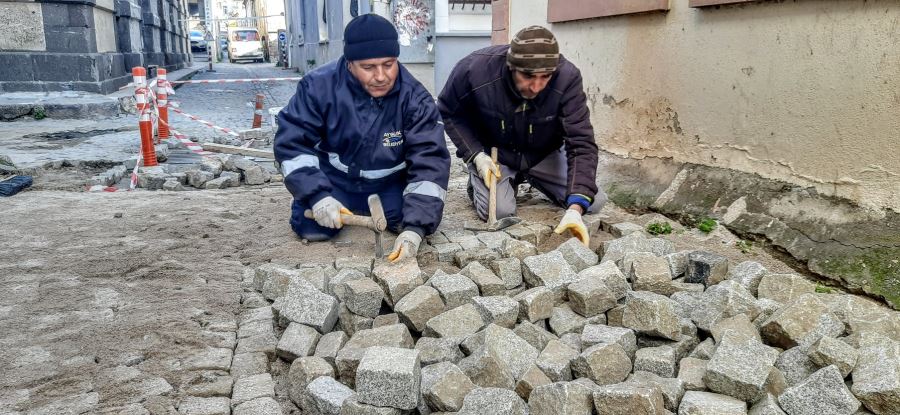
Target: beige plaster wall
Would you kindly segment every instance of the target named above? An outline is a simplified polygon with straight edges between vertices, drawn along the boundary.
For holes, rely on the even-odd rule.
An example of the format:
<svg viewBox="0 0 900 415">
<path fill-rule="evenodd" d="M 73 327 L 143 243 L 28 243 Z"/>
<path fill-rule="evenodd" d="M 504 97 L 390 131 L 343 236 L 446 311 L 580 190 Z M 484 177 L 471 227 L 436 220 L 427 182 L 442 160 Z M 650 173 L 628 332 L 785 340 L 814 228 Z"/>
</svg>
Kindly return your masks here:
<svg viewBox="0 0 900 415">
<path fill-rule="evenodd" d="M 115 25 L 115 19 L 113 14 L 104 10 L 97 8 L 93 9 L 95 28 L 97 47 L 97 52 L 115 52 L 117 49 Z"/>
<path fill-rule="evenodd" d="M 0 50 L 42 51 L 46 49 L 43 25 L 41 3 L 9 2 L 0 2 Z"/>
<path fill-rule="evenodd" d="M 822 194 L 845 197 L 867 207 L 900 210 L 900 2 L 889 0 L 804 0 L 754 3 L 703 9 L 688 8 L 686 0 L 672 0 L 670 12 L 582 20 L 551 25 L 546 23 L 546 0 L 514 0 L 510 6 L 510 35 L 525 26 L 538 23 L 550 27 L 560 40 L 563 53 L 582 70 L 598 143 L 605 150 L 629 158 L 660 157 L 756 173 L 762 176 L 815 187 Z"/>
</svg>

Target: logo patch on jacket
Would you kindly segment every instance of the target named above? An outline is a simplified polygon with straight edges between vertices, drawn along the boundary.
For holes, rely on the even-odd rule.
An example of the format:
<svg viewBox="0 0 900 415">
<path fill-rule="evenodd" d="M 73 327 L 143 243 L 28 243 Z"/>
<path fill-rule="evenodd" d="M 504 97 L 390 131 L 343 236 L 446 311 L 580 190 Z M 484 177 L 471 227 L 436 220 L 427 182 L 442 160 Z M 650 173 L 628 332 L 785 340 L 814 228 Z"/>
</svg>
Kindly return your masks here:
<svg viewBox="0 0 900 415">
<path fill-rule="evenodd" d="M 401 145 L 404 143 L 403 136 L 401 131 L 396 131 L 394 132 L 390 132 L 384 133 L 383 138 L 383 146 L 388 147 L 393 147 Z"/>
</svg>

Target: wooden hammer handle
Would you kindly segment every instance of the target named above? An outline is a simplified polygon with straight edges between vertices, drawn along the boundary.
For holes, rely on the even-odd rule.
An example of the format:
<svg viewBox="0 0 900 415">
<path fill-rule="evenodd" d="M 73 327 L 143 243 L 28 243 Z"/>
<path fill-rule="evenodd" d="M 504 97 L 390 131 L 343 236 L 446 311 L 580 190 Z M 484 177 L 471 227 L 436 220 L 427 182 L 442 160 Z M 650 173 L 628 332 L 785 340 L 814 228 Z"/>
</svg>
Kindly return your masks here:
<svg viewBox="0 0 900 415">
<path fill-rule="evenodd" d="M 374 231 L 378 231 L 375 226 L 374 222 L 370 216 L 355 215 L 351 215 L 341 214 L 341 221 L 343 225 L 358 226 L 367 228 Z M 304 211 L 304 216 L 309 219 L 315 219 L 313 212 L 309 209 Z"/>
<path fill-rule="evenodd" d="M 490 179 L 489 184 L 489 195 L 488 218 L 488 224 L 491 225 L 496 222 L 496 195 L 497 191 L 496 187 L 498 178 L 493 172 L 493 168 L 497 165 L 498 157 L 498 151 L 496 147 L 491 147 L 491 157 L 493 165 L 491 170 L 489 170 Z"/>
</svg>

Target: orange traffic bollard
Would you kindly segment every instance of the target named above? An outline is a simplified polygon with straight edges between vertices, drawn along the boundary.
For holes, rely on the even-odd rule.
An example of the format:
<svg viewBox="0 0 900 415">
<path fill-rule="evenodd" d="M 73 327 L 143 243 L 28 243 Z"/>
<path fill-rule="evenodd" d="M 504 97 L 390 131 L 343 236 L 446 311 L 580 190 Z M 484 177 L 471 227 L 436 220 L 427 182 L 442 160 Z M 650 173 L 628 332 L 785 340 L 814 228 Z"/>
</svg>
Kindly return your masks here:
<svg viewBox="0 0 900 415">
<path fill-rule="evenodd" d="M 157 105 L 159 114 L 158 133 L 159 140 L 167 140 L 170 136 L 168 110 L 167 105 L 168 101 L 167 96 L 168 85 L 167 80 L 167 71 L 163 68 L 158 69 L 157 84 Z"/>
<path fill-rule="evenodd" d="M 139 127 L 141 143 L 141 149 L 144 166 L 158 166 L 153 140 L 153 129 L 149 110 L 146 77 L 146 69 L 142 67 L 134 67 L 132 71 L 135 87 L 135 93 L 136 105 L 139 116 Z"/>
<path fill-rule="evenodd" d="M 264 94 L 257 94 L 256 97 L 254 116 L 252 128 L 256 129 L 257 128 L 261 128 L 261 125 L 263 113 L 263 108 Z"/>
</svg>

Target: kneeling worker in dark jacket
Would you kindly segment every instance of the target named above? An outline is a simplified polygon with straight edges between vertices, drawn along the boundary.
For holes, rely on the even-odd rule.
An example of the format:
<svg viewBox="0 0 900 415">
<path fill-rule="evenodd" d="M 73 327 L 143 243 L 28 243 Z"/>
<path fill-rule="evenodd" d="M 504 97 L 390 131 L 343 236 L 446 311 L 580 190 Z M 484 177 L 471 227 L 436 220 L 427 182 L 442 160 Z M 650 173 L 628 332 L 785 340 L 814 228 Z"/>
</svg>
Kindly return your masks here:
<svg viewBox="0 0 900 415">
<path fill-rule="evenodd" d="M 295 96 L 278 115 L 278 132 L 275 139 L 275 156 L 283 171 L 285 185 L 294 197 L 290 225 L 300 237 L 313 241 L 327 240 L 336 235 L 341 227 L 341 213 L 368 214 L 367 197 L 374 193 L 380 195 L 389 229 L 400 233 L 388 258 L 393 261 L 415 256 L 423 236 L 434 232 L 441 220 L 448 181 L 450 162 L 440 115 L 430 94 L 397 60 L 399 47 L 397 30 L 385 19 L 372 13 L 354 18 L 345 28 L 343 57 L 310 72 L 299 82 Z M 312 209 L 315 220 L 304 218 L 305 209 Z"/>
<path fill-rule="evenodd" d="M 557 42 L 551 31 L 539 26 L 531 26 L 520 31 L 509 45 L 494 46 L 476 51 L 460 61 L 453 70 L 439 98 L 438 106 L 445 122 L 448 135 L 457 147 L 457 155 L 470 165 L 469 193 L 478 215 L 484 220 L 487 216 L 489 175 L 497 176 L 497 219 L 513 215 L 516 209 L 516 189 L 520 183 L 527 181 L 557 204 L 568 209 L 555 232 L 570 231 L 587 246 L 589 236 L 581 214 L 598 211 L 606 201 L 606 195 L 598 189 L 596 182 L 598 155 L 580 72 L 572 63 L 560 56 Z M 489 154 L 492 147 L 498 148 L 498 164 L 494 164 Z"/>
</svg>

